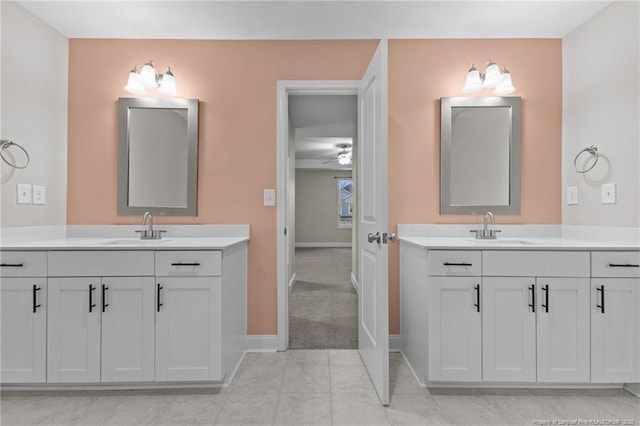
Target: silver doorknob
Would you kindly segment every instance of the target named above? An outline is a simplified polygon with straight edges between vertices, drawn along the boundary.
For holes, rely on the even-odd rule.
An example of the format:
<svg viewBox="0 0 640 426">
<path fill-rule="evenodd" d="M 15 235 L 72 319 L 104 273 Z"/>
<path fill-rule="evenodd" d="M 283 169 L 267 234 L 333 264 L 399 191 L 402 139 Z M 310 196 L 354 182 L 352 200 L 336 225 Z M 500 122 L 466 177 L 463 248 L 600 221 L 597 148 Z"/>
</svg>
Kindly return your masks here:
<svg viewBox="0 0 640 426">
<path fill-rule="evenodd" d="M 377 242 L 379 245 L 381 241 L 381 236 L 379 232 L 375 233 L 377 234 L 369 233 L 367 238 L 369 243 Z"/>
<path fill-rule="evenodd" d="M 397 241 L 397 237 L 395 233 L 389 233 L 391 234 L 385 233 L 383 233 L 382 236 L 382 240 L 384 244 L 387 244 L 388 242 L 393 243 Z"/>
</svg>

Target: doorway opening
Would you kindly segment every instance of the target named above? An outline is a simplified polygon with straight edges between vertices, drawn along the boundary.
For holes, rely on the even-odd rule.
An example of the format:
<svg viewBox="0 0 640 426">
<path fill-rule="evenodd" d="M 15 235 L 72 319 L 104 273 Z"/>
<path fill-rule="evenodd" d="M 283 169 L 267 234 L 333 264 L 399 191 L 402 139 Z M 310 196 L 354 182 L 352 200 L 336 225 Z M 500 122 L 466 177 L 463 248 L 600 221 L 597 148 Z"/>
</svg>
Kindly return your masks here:
<svg viewBox="0 0 640 426">
<path fill-rule="evenodd" d="M 279 138 L 279 163 L 278 218 L 284 234 L 278 251 L 278 349 L 356 349 L 358 345 L 358 305 L 355 252 L 357 242 L 354 222 L 356 178 L 355 173 L 355 151 L 357 144 L 357 82 L 280 82 L 279 95 L 279 132 L 284 132 L 284 138 Z"/>
</svg>

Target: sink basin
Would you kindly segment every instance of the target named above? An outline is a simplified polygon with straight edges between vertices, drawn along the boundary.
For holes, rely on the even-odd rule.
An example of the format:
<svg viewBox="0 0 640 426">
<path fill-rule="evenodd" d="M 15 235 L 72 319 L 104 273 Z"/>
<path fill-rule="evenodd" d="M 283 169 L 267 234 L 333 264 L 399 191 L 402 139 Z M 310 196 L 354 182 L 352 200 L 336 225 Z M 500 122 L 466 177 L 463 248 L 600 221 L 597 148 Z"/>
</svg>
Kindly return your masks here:
<svg viewBox="0 0 640 426">
<path fill-rule="evenodd" d="M 99 243 L 105 245 L 121 245 L 123 246 L 130 245 L 160 244 L 171 240 L 167 239 L 155 239 L 143 240 L 135 238 L 129 239 L 122 239 L 110 240 Z"/>
<path fill-rule="evenodd" d="M 522 245 L 536 245 L 537 243 L 533 241 L 515 238 L 508 238 L 486 239 L 479 239 L 471 238 L 467 240 L 482 244 L 499 244 Z"/>
</svg>

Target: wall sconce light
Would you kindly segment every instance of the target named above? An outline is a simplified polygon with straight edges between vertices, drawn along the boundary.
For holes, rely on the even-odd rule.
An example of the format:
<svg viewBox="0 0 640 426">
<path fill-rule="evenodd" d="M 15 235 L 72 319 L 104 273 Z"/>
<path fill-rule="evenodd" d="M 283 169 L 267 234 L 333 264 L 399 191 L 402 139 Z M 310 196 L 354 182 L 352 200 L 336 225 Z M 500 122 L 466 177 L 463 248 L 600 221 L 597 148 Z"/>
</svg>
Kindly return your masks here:
<svg viewBox="0 0 640 426">
<path fill-rule="evenodd" d="M 143 94 L 147 90 L 156 90 L 166 95 L 177 96 L 176 83 L 174 75 L 168 66 L 164 74 L 159 74 L 156 69 L 155 62 L 152 60 L 142 66 L 137 64 L 130 72 L 127 85 L 123 88 L 127 91 L 134 94 Z"/>
<path fill-rule="evenodd" d="M 489 59 L 484 73 L 480 73 L 475 67 L 474 63 L 471 69 L 469 69 L 464 86 L 462 90 L 465 93 L 472 93 L 477 92 L 484 88 L 493 88 L 494 90 L 493 94 L 497 96 L 503 96 L 514 92 L 515 88 L 513 85 L 510 72 L 504 67 L 502 73 L 497 64 L 490 60 Z"/>
</svg>

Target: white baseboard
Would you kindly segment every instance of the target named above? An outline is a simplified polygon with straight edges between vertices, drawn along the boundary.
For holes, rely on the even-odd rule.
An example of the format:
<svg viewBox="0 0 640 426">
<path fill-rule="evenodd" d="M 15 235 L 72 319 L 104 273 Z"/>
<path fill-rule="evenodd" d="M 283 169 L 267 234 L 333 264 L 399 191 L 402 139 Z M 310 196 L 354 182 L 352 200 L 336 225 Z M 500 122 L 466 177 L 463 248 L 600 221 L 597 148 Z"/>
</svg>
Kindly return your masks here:
<svg viewBox="0 0 640 426">
<path fill-rule="evenodd" d="M 389 352 L 401 352 L 401 342 L 400 335 L 389 335 Z"/>
<path fill-rule="evenodd" d="M 640 383 L 628 383 L 624 385 L 624 389 L 639 398 L 640 398 Z"/>
<path fill-rule="evenodd" d="M 296 273 L 294 272 L 288 284 L 288 288 L 289 294 L 292 290 L 295 282 L 296 277 Z"/>
<path fill-rule="evenodd" d="M 246 338 L 246 352 L 273 352 L 277 351 L 278 346 L 277 335 L 247 335 Z"/>
<path fill-rule="evenodd" d="M 295 245 L 296 248 L 348 248 L 352 247 L 352 242 L 296 242 Z"/>
<path fill-rule="evenodd" d="M 357 295 L 359 290 L 358 287 L 358 282 L 353 272 L 350 274 L 351 282 L 351 283 L 356 293 Z"/>
</svg>

